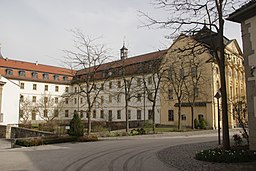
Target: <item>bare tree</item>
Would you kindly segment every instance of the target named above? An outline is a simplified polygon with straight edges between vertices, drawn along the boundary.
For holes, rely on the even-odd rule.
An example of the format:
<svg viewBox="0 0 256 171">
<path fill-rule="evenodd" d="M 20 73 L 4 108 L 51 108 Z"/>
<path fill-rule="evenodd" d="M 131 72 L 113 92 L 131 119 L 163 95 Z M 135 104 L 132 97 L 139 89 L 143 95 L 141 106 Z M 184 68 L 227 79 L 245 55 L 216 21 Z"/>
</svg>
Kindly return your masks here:
<svg viewBox="0 0 256 171">
<path fill-rule="evenodd" d="M 164 66 L 160 64 L 162 64 L 162 56 L 154 60 L 149 61 L 145 67 L 149 69 L 149 71 L 144 73 L 143 76 L 143 81 L 144 89 L 146 93 L 147 99 L 151 102 L 151 106 L 153 126 L 153 131 L 155 134 L 155 120 L 156 118 L 155 111 L 158 95 L 159 95 L 160 87 L 164 73 L 161 66 Z"/>
<path fill-rule="evenodd" d="M 60 116 L 60 114 L 63 110 L 64 105 L 64 101 L 62 97 L 58 96 L 54 97 L 50 94 L 43 94 L 36 104 L 35 105 L 36 110 L 39 115 L 40 119 L 41 118 L 49 124 L 52 125 L 54 119 Z"/>
<path fill-rule="evenodd" d="M 98 98 L 99 93 L 103 90 L 97 84 L 100 80 L 104 83 L 109 77 L 107 72 L 109 68 L 104 68 L 103 64 L 109 58 L 108 51 L 103 44 L 98 44 L 97 41 L 99 39 L 89 37 L 84 35 L 80 30 L 76 29 L 77 30 L 72 30 L 75 40 L 74 41 L 74 50 L 63 50 L 66 54 L 67 64 L 73 69 L 80 69 L 76 73 L 73 80 L 74 86 L 78 86 L 78 89 L 70 95 L 81 97 L 85 99 L 85 104 L 86 111 L 88 118 L 88 126 L 87 133 L 90 134 L 91 132 L 91 120 L 92 108 L 96 105 Z"/>
<path fill-rule="evenodd" d="M 217 33 L 218 38 L 214 45 L 214 56 L 219 66 L 220 70 L 221 85 L 222 103 L 222 110 L 223 142 L 223 146 L 226 150 L 230 148 L 230 144 L 228 126 L 228 111 L 227 98 L 226 87 L 225 70 L 224 37 L 223 33 L 224 27 L 224 18 L 235 9 L 245 1 L 238 0 L 182 0 L 178 1 L 174 0 L 154 0 L 154 4 L 157 8 L 162 10 L 168 13 L 167 17 L 163 20 L 154 18 L 143 12 L 139 13 L 148 21 L 144 25 L 148 27 L 158 26 L 160 28 L 167 28 L 172 29 L 172 34 L 168 37 L 177 36 L 176 34 L 182 32 L 192 32 L 202 25 L 208 25 L 211 31 L 213 28 Z"/>
<path fill-rule="evenodd" d="M 31 118 L 31 114 L 34 109 L 32 101 L 27 98 L 23 99 L 20 102 L 20 108 L 19 119 L 22 124 L 27 124 L 29 119 Z"/>
</svg>

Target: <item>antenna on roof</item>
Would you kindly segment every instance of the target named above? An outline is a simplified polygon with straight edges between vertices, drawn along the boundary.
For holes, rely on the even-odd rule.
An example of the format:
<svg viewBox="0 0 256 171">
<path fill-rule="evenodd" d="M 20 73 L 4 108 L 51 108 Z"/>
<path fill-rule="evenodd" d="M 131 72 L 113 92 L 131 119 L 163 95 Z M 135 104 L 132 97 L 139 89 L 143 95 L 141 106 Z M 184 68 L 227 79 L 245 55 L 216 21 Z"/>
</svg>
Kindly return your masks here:
<svg viewBox="0 0 256 171">
<path fill-rule="evenodd" d="M 2 47 L 0 42 L 0 58 L 4 58 L 1 52 L 1 47 Z"/>
</svg>

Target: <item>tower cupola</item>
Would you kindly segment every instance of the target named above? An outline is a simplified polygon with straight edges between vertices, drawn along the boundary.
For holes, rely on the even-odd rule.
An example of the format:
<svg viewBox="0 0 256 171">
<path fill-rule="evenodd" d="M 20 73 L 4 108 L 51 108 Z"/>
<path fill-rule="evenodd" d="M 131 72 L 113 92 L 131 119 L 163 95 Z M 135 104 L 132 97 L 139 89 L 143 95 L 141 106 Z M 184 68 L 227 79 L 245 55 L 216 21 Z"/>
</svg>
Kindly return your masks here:
<svg viewBox="0 0 256 171">
<path fill-rule="evenodd" d="M 128 49 L 126 48 L 124 43 L 123 42 L 123 46 L 120 50 L 120 55 L 121 59 L 126 59 L 128 55 Z"/>
</svg>

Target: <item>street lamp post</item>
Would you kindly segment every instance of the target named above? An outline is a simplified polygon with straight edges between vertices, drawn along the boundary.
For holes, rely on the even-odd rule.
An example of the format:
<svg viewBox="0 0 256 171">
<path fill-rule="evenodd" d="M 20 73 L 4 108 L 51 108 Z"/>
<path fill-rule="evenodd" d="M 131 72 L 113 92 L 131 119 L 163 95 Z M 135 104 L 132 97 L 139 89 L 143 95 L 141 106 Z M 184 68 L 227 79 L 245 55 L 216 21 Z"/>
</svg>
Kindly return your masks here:
<svg viewBox="0 0 256 171">
<path fill-rule="evenodd" d="M 221 144 L 220 135 L 220 112 L 219 99 L 221 98 L 221 94 L 220 89 L 215 95 L 214 97 L 217 98 L 218 113 L 218 144 L 220 145 Z"/>
</svg>

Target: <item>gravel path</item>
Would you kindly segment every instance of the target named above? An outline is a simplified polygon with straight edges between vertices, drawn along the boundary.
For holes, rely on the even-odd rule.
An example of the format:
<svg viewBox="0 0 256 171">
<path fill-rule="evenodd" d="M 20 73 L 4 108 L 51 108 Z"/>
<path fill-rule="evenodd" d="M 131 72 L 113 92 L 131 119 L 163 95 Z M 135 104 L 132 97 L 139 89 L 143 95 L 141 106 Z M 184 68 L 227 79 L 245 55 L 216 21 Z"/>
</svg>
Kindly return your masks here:
<svg viewBox="0 0 256 171">
<path fill-rule="evenodd" d="M 177 146 L 173 146 L 166 149 L 162 150 L 157 153 L 158 158 L 167 165 L 178 169 L 184 171 L 256 171 L 256 162 L 246 163 L 234 163 L 230 164 L 222 163 L 213 163 L 201 161 L 194 159 L 195 154 L 200 151 L 206 149 L 215 148 L 217 143 L 215 142 L 207 142 L 209 143 L 190 144 Z"/>
</svg>

